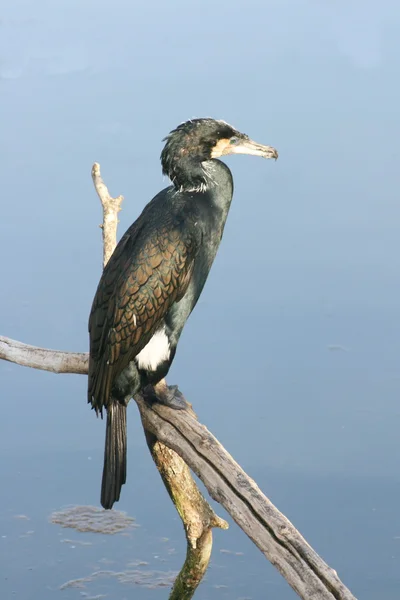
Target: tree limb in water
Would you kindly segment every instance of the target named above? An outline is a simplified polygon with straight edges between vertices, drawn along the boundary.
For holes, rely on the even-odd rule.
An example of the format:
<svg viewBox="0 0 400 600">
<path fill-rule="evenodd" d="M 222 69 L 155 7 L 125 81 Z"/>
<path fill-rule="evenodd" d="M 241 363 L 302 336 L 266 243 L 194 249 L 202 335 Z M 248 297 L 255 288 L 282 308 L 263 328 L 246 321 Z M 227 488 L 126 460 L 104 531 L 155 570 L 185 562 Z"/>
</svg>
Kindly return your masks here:
<svg viewBox="0 0 400 600">
<path fill-rule="evenodd" d="M 241 468 L 206 427 L 200 424 L 192 411 L 177 411 L 158 404 L 150 406 L 144 396 L 137 396 L 136 400 L 144 428 L 147 444 L 169 494 L 183 522 L 187 541 L 187 554 L 185 562 L 176 580 L 169 600 L 187 600 L 192 597 L 204 575 L 211 555 L 213 527 L 228 528 L 227 523 L 216 514 L 200 492 L 190 473 L 190 469 L 201 479 L 212 497 L 223 506 L 235 521 L 286 579 L 289 584 L 303 600 L 356 600 L 338 576 L 311 547 L 286 517 L 271 503 L 254 482 Z M 0 336 L 0 359 L 26 366 L 58 373 L 86 374 L 88 367 L 88 354 L 56 351 L 32 346 Z M 116 245 L 117 217 L 123 198 L 112 198 L 102 179 L 99 164 L 95 163 L 92 169 L 92 178 L 103 207 L 103 264 L 106 264 Z"/>
</svg>

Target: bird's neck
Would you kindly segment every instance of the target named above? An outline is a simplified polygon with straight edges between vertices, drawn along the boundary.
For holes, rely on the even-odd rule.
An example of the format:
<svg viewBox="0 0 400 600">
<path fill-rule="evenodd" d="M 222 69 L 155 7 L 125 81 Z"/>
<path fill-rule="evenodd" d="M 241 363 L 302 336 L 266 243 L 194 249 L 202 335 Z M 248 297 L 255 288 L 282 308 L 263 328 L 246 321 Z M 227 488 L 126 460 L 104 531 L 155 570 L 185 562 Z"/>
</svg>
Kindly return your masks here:
<svg viewBox="0 0 400 600">
<path fill-rule="evenodd" d="M 226 164 L 217 159 L 212 159 L 202 163 L 203 169 L 206 174 L 207 182 L 207 191 L 211 192 L 215 204 L 220 205 L 220 208 L 227 211 L 228 210 L 232 199 L 233 191 L 233 178 L 230 170 Z"/>
<path fill-rule="evenodd" d="M 220 161 L 215 159 L 200 161 L 188 156 L 182 159 L 175 164 L 169 176 L 176 189 L 182 192 L 198 192 L 196 193 L 206 192 L 220 185 L 223 185 L 227 179 L 231 182 L 232 178 L 230 171 L 226 165 Z"/>
<path fill-rule="evenodd" d="M 189 197 L 199 206 L 203 206 L 209 216 L 213 214 L 212 220 L 214 221 L 217 227 L 223 227 L 229 211 L 233 195 L 233 180 L 232 175 L 228 167 L 221 161 L 215 159 L 209 161 L 203 162 L 203 168 L 206 174 L 205 189 L 199 192 L 190 192 Z M 184 196 L 188 196 L 187 192 Z"/>
<path fill-rule="evenodd" d="M 182 154 L 179 159 L 168 166 L 168 175 L 176 189 L 181 192 L 205 192 L 209 185 L 207 174 L 203 167 L 201 160 L 189 155 Z"/>
</svg>

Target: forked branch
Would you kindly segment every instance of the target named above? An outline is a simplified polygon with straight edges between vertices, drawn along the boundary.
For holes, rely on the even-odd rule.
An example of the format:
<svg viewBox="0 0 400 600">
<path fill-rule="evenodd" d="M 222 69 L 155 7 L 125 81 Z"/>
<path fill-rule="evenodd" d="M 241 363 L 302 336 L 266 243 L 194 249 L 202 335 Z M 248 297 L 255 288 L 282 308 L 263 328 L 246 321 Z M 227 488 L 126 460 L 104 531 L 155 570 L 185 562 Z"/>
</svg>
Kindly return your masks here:
<svg viewBox="0 0 400 600">
<path fill-rule="evenodd" d="M 222 505 L 242 529 L 286 579 L 291 586 L 303 600 L 356 600 L 338 576 L 311 547 L 285 516 L 268 500 L 255 483 L 241 468 L 211 433 L 197 419 L 191 411 L 176 411 L 161 405 L 149 406 L 143 397 L 136 397 L 136 401 L 139 408 L 148 446 L 166 487 L 183 521 L 187 540 L 187 558 L 171 593 L 170 600 L 185 600 L 192 597 L 207 568 L 212 548 L 212 527 L 228 528 L 226 522 L 218 517 L 199 491 L 190 473 L 189 468 L 201 479 L 212 497 Z M 0 358 L 22 365 L 62 373 L 87 373 L 88 355 L 54 351 L 26 345 L 0 336 Z M 94 185 L 102 203 L 104 216 L 103 225 L 104 265 L 111 255 L 116 243 L 117 217 L 122 200 L 121 196 L 115 199 L 111 197 L 101 177 L 99 164 L 95 163 L 92 170 Z"/>
</svg>

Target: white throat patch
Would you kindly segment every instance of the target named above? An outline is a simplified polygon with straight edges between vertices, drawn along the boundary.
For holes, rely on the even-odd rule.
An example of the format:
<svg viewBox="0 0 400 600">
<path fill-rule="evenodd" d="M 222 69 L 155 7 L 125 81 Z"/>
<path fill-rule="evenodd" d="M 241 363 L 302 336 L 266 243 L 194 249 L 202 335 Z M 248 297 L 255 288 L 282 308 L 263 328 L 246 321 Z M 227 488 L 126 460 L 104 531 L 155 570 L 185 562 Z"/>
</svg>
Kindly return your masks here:
<svg viewBox="0 0 400 600">
<path fill-rule="evenodd" d="M 170 357 L 170 346 L 164 327 L 156 332 L 147 344 L 136 357 L 137 365 L 141 369 L 156 371 L 159 365 Z"/>
</svg>

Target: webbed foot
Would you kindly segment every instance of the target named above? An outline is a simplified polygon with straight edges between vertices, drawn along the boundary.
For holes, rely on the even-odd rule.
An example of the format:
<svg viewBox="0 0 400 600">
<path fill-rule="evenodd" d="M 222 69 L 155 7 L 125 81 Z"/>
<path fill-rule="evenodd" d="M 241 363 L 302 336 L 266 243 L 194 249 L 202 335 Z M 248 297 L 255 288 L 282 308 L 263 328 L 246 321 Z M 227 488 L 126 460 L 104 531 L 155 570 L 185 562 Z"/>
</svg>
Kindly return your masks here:
<svg viewBox="0 0 400 600">
<path fill-rule="evenodd" d="M 158 394 L 158 398 L 160 403 L 170 407 L 177 410 L 186 410 L 190 408 L 190 404 L 186 401 L 183 395 L 176 384 L 171 386 L 167 386 L 162 392 Z"/>
<path fill-rule="evenodd" d="M 150 404 L 157 403 L 167 406 L 176 410 L 186 410 L 191 409 L 191 404 L 186 401 L 183 395 L 180 391 L 177 385 L 168 386 L 166 385 L 156 385 L 155 387 L 151 386 L 147 386 L 145 389 L 145 398 Z"/>
</svg>

